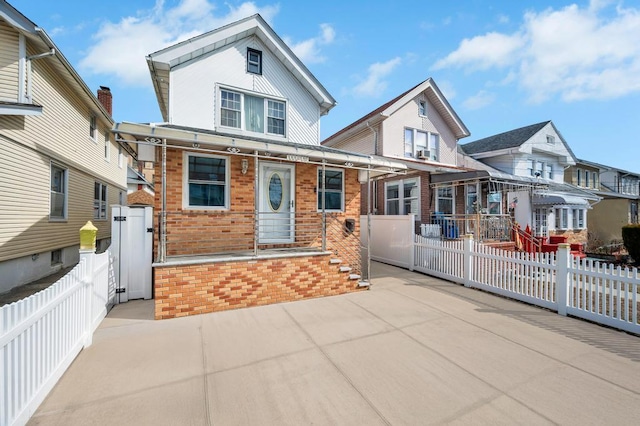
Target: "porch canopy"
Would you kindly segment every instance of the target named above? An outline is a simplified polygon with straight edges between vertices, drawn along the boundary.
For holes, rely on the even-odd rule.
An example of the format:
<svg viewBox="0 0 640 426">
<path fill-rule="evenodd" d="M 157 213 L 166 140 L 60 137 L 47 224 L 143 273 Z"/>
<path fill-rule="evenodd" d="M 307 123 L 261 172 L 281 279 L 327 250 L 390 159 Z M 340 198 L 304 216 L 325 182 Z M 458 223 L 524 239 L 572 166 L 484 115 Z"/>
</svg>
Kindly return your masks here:
<svg viewBox="0 0 640 426">
<path fill-rule="evenodd" d="M 542 192 L 540 193 L 536 193 L 532 198 L 532 204 L 537 205 L 547 205 L 545 206 L 554 205 L 571 205 L 587 207 L 589 204 L 588 200 L 582 197 L 565 193 L 551 192 Z"/>
<path fill-rule="evenodd" d="M 113 131 L 120 141 L 138 144 L 138 160 L 156 162 L 155 146 L 163 146 L 207 152 L 213 152 L 266 159 L 279 159 L 292 162 L 313 163 L 335 167 L 356 169 L 360 171 L 359 180 L 363 183 L 367 181 L 367 171 L 370 179 L 387 174 L 405 174 L 408 167 L 404 164 L 381 157 L 345 151 L 320 145 L 300 144 L 256 138 L 248 138 L 202 129 L 198 129 L 167 124 L 142 124 L 124 122 L 115 124 Z"/>
<path fill-rule="evenodd" d="M 491 170 L 474 170 L 470 171 L 455 172 L 435 174 L 431 176 L 431 181 L 432 185 L 437 186 L 456 184 L 484 182 L 497 182 L 507 184 L 511 184 L 515 186 L 536 187 L 546 187 L 554 182 L 542 180 L 538 178 L 518 176 Z"/>
</svg>

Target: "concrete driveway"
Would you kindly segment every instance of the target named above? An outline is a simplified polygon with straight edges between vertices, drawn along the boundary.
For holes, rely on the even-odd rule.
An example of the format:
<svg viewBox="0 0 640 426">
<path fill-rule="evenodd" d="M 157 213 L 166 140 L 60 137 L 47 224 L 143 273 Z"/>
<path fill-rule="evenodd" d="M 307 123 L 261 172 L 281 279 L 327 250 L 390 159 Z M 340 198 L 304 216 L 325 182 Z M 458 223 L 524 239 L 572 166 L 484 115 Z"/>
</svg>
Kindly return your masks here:
<svg viewBox="0 0 640 426">
<path fill-rule="evenodd" d="M 141 425 L 318 424 L 322 425 L 429 424 L 594 424 L 637 425 L 640 418 L 640 338 L 419 274 L 375 263 L 371 291 L 347 295 L 153 322 L 151 301 L 135 301 L 114 308 L 94 336 L 93 345 L 82 352 L 31 420 L 30 424 L 57 425 Z"/>
</svg>

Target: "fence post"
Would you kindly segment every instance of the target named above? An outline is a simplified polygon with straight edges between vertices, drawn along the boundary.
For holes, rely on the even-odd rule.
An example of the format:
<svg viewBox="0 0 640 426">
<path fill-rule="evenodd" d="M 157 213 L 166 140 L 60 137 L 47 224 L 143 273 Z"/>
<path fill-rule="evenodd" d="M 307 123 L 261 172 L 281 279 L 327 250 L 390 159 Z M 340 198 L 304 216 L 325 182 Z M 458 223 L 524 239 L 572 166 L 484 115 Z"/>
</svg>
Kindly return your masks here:
<svg viewBox="0 0 640 426">
<path fill-rule="evenodd" d="M 570 295 L 569 294 L 570 290 L 569 281 L 569 272 L 571 260 L 570 248 L 570 244 L 566 243 L 560 243 L 558 246 L 556 262 L 557 266 L 556 285 L 556 299 L 558 311 L 558 314 L 565 316 L 567 315 L 567 309 Z"/>
<path fill-rule="evenodd" d="M 472 260 L 473 238 L 473 234 L 465 234 L 463 237 L 463 283 L 465 287 L 471 287 L 472 273 Z"/>
<path fill-rule="evenodd" d="M 79 250 L 80 262 L 84 263 L 84 268 L 82 280 L 83 289 L 85 298 L 84 303 L 84 312 L 85 316 L 84 320 L 84 348 L 92 345 L 93 323 L 92 319 L 93 311 L 92 305 L 93 301 L 94 263 L 97 229 L 89 220 L 80 230 L 80 252 Z"/>
<path fill-rule="evenodd" d="M 415 262 L 415 248 L 416 250 L 415 225 L 416 215 L 412 214 L 408 215 L 410 222 L 410 247 L 409 266 L 409 270 L 412 271 L 414 270 Z"/>
</svg>

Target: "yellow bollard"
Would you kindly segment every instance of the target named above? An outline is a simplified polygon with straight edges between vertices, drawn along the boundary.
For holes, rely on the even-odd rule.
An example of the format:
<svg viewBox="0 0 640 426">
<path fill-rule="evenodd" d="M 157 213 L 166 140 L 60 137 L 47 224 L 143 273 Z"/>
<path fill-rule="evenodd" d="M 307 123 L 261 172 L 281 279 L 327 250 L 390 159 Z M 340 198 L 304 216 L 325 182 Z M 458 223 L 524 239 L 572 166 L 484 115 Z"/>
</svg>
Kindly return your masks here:
<svg viewBox="0 0 640 426">
<path fill-rule="evenodd" d="M 91 221 L 87 221 L 87 223 L 79 230 L 80 236 L 80 250 L 90 250 L 95 251 L 96 247 L 96 237 L 98 229 L 93 225 Z"/>
</svg>

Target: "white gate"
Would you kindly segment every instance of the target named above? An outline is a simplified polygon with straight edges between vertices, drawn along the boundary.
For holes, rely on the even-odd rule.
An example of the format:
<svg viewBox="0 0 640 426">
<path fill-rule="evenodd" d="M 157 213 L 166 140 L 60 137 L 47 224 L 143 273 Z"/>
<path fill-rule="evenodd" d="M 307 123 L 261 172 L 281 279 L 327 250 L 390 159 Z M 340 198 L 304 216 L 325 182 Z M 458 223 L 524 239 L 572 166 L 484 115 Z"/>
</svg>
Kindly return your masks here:
<svg viewBox="0 0 640 426">
<path fill-rule="evenodd" d="M 116 268 L 116 274 L 118 280 L 116 303 L 124 303 L 131 299 L 152 299 L 152 265 L 153 229 L 153 211 L 151 207 L 133 207 L 114 205 L 112 209 L 112 245 L 113 253 L 117 257 Z"/>
</svg>

